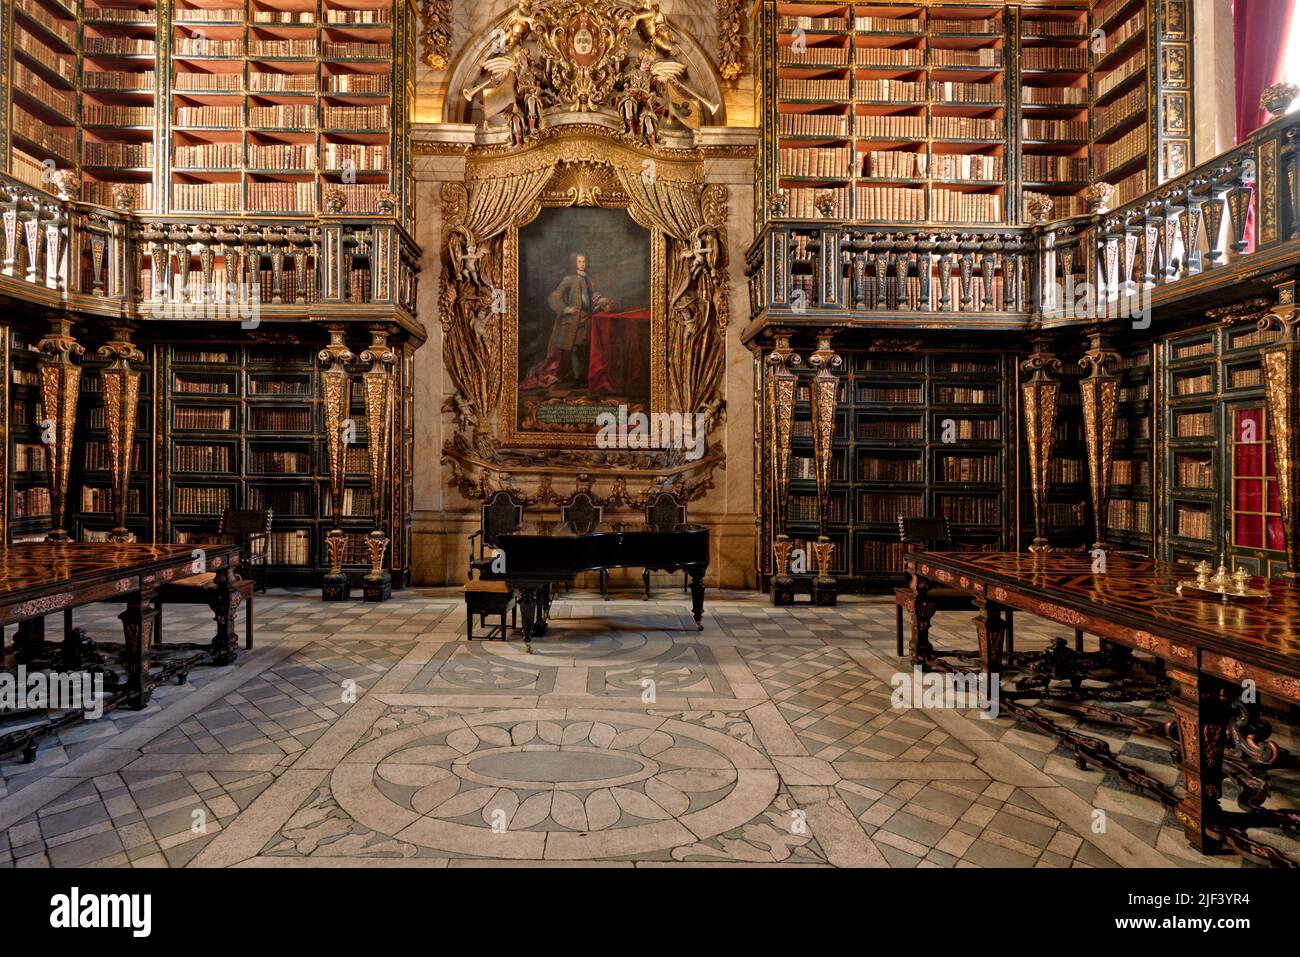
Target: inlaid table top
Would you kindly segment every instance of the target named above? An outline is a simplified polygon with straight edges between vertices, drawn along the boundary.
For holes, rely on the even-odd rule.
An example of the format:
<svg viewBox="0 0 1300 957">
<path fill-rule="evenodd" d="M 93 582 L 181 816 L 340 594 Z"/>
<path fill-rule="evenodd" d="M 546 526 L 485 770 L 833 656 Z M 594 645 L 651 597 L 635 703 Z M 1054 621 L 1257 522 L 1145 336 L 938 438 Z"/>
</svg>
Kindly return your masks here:
<svg viewBox="0 0 1300 957">
<path fill-rule="evenodd" d="M 1106 552 L 1104 573 L 1093 573 L 1094 559 L 1090 553 L 968 552 L 912 552 L 907 555 L 908 566 L 927 579 L 973 592 L 981 589 L 989 600 L 1000 604 L 1013 595 L 1032 601 L 1027 610 L 1086 629 L 1089 618 L 1102 619 L 1159 636 L 1270 665 L 1285 673 L 1300 675 L 1300 586 L 1276 579 L 1252 578 L 1249 587 L 1269 591 L 1268 603 L 1244 604 L 1177 594 L 1178 582 L 1196 578 L 1190 566 Z"/>
<path fill-rule="evenodd" d="M 239 550 L 234 544 L 210 544 L 206 545 L 86 543 L 67 542 L 18 544 L 0 548 L 0 603 L 7 604 L 55 589 L 117 579 L 123 582 L 123 590 L 135 590 L 141 586 L 138 580 L 131 584 L 127 580 L 160 571 L 167 577 L 195 561 L 194 553 L 198 547 L 202 549 L 207 569 L 212 570 L 226 566 Z"/>
</svg>

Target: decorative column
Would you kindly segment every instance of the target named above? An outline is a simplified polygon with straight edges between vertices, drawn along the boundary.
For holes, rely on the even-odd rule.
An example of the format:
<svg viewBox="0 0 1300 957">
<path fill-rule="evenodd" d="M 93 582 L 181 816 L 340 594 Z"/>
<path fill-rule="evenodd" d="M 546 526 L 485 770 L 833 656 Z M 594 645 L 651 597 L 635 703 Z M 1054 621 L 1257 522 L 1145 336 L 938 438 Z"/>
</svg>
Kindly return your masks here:
<svg viewBox="0 0 1300 957">
<path fill-rule="evenodd" d="M 1111 473 L 1116 426 L 1119 378 L 1110 367 L 1119 360 L 1118 353 L 1108 347 L 1108 343 L 1099 330 L 1089 332 L 1089 347 L 1079 361 L 1080 367 L 1088 370 L 1088 374 L 1080 381 L 1084 432 L 1086 444 L 1095 533 L 1094 548 L 1105 548 L 1106 524 L 1111 482 Z"/>
<path fill-rule="evenodd" d="M 97 350 L 97 357 L 112 361 L 101 373 L 104 389 L 103 396 L 108 436 L 110 467 L 110 482 L 115 525 L 110 534 L 110 541 L 121 543 L 135 542 L 136 538 L 126 527 L 131 467 L 138 410 L 139 389 L 141 373 L 131 365 L 144 361 L 144 355 L 131 341 L 131 326 L 123 324 L 112 327 L 112 339 Z"/>
<path fill-rule="evenodd" d="M 1286 578 L 1294 580 L 1300 577 L 1300 516 L 1297 512 L 1297 487 L 1300 483 L 1300 353 L 1300 312 L 1295 303 L 1296 283 L 1291 280 L 1278 287 L 1278 304 L 1257 323 L 1262 331 L 1275 323 L 1282 334 L 1262 355 L 1269 429 L 1277 475 L 1279 500 L 1287 557 Z"/>
<path fill-rule="evenodd" d="M 395 398 L 394 380 L 397 355 L 387 343 L 389 332 L 382 327 L 373 327 L 371 345 L 359 355 L 360 360 L 371 364 L 369 370 L 362 375 L 368 434 L 368 446 L 373 528 L 366 540 L 372 569 L 363 582 L 365 600 L 381 602 L 391 597 L 391 574 L 384 566 L 385 554 L 391 541 L 384 530 L 386 507 L 390 490 L 391 469 L 390 454 Z"/>
<path fill-rule="evenodd" d="M 812 405 L 814 448 L 819 524 L 819 536 L 813 547 L 817 570 L 812 587 L 812 597 L 814 605 L 835 605 L 837 601 L 837 583 L 830 575 L 834 545 L 827 536 L 830 480 L 838 383 L 835 372 L 842 364 L 840 357 L 831 348 L 832 335 L 828 332 L 820 332 L 817 337 L 818 347 L 809 357 L 809 364 L 816 372 L 812 385 Z"/>
<path fill-rule="evenodd" d="M 68 487 L 73 446 L 75 419 L 82 369 L 72 360 L 84 354 L 84 349 L 71 335 L 72 320 L 60 316 L 52 319 L 50 332 L 37 344 L 40 352 L 40 388 L 43 419 L 40 423 L 42 440 L 45 446 L 45 463 L 49 480 L 51 504 L 51 528 L 46 541 L 56 542 L 70 540 L 66 528 Z"/>
<path fill-rule="evenodd" d="M 774 606 L 794 604 L 794 582 L 790 574 L 789 563 L 792 545 L 785 531 L 794 407 L 797 378 L 794 369 L 800 365 L 801 359 L 790 346 L 789 330 L 777 330 L 775 334 L 776 344 L 765 360 L 768 367 L 766 400 L 768 429 L 765 441 L 767 447 L 765 456 L 770 474 L 770 517 L 773 540 L 774 574 L 771 585 L 771 595 Z"/>
<path fill-rule="evenodd" d="M 1046 501 L 1048 488 L 1048 470 L 1054 438 L 1060 384 L 1050 377 L 1050 372 L 1061 369 L 1061 361 L 1046 352 L 1047 342 L 1040 339 L 1035 342 L 1035 352 L 1022 362 L 1021 368 L 1031 376 L 1021 384 L 1021 394 L 1030 464 L 1030 478 L 1034 518 L 1035 536 L 1030 547 L 1030 552 L 1045 553 L 1051 549 L 1045 534 Z"/>
<path fill-rule="evenodd" d="M 350 424 L 351 377 L 345 366 L 356 358 L 345 343 L 345 326 L 329 327 L 330 343 L 318 353 L 324 408 L 326 447 L 330 480 L 329 491 L 333 526 L 324 539 L 331 567 L 322 580 L 322 600 L 339 601 L 347 599 L 350 594 L 348 580 L 342 569 L 346 539 L 342 530 L 342 515 L 346 469 L 345 454 Z"/>
</svg>

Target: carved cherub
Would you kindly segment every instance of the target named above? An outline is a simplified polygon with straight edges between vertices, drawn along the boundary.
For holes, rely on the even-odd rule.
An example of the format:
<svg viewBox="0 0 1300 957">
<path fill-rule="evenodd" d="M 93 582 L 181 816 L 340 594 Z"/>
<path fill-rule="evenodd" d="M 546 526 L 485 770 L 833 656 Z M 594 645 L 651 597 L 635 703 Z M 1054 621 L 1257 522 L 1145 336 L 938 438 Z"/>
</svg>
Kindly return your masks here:
<svg viewBox="0 0 1300 957">
<path fill-rule="evenodd" d="M 665 54 L 672 54 L 676 39 L 667 23 L 666 18 L 662 12 L 658 0 L 641 0 L 640 8 L 634 17 L 633 22 L 643 37 L 650 46 Z"/>
<path fill-rule="evenodd" d="M 453 272 L 457 282 L 479 286 L 483 285 L 479 270 L 482 255 L 472 234 L 464 226 L 456 226 L 450 232 L 448 238 L 449 258 L 453 266 Z"/>
</svg>

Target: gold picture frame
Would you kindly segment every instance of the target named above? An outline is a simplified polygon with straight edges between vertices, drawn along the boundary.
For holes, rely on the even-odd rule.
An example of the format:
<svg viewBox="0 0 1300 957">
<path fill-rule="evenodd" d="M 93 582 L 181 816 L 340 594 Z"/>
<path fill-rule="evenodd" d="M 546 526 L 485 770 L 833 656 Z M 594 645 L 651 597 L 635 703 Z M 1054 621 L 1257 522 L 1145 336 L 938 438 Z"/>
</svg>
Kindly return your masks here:
<svg viewBox="0 0 1300 957">
<path fill-rule="evenodd" d="M 504 399 L 497 415 L 497 436 L 501 447 L 530 448 L 597 449 L 597 432 L 558 432 L 524 429 L 519 423 L 520 387 L 520 231 L 534 221 L 545 208 L 584 206 L 622 210 L 649 234 L 650 384 L 649 413 L 667 412 L 666 364 L 667 360 L 666 333 L 667 294 L 666 285 L 666 238 L 663 232 L 640 215 L 619 186 L 613 168 L 593 163 L 559 169 L 536 203 L 515 218 L 504 234 L 502 256 L 502 282 L 506 295 L 502 354 Z"/>
</svg>

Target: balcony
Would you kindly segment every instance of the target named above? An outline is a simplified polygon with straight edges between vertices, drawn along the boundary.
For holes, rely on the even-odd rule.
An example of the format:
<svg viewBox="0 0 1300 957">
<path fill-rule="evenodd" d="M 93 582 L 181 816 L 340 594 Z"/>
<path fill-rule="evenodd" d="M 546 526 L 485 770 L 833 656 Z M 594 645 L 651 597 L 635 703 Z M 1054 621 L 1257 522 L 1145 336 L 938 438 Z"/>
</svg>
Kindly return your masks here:
<svg viewBox="0 0 1300 957">
<path fill-rule="evenodd" d="M 895 226 L 823 220 L 769 219 L 746 254 L 751 316 L 741 338 L 748 343 L 769 328 L 1010 330 L 1130 322 L 1137 328 L 1187 312 L 1270 292 L 1270 278 L 1300 260 L 1300 116 L 1292 114 L 1260 128 L 1246 142 L 1116 209 L 1026 226 Z"/>
<path fill-rule="evenodd" d="M 398 325 L 421 341 L 426 333 L 415 317 L 420 249 L 395 215 L 328 214 L 278 217 L 137 215 L 86 203 L 62 200 L 0 173 L 0 298 L 90 317 L 147 321 L 179 320 L 256 322 L 384 322 Z"/>
</svg>

